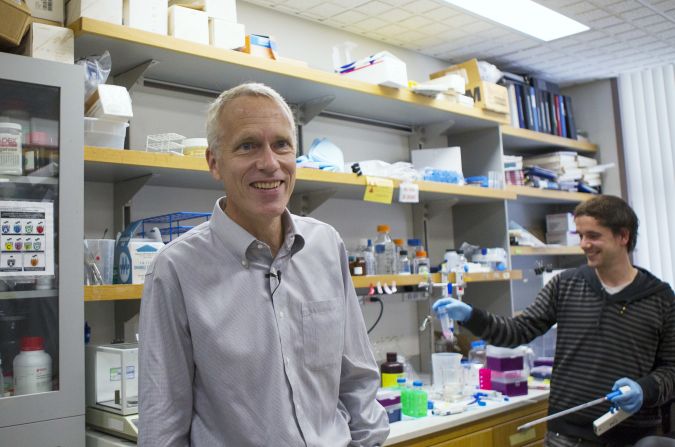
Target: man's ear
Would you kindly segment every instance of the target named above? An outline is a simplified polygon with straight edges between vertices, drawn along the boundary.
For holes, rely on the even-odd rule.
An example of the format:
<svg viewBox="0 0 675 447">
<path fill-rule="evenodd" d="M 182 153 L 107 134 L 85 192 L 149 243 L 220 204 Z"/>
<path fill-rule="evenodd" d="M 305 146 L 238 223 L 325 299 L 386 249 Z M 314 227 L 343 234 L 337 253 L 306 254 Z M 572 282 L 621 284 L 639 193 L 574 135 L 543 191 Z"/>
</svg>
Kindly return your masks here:
<svg viewBox="0 0 675 447">
<path fill-rule="evenodd" d="M 219 170 L 218 161 L 217 156 L 210 150 L 212 149 L 207 149 L 205 155 L 209 170 L 213 178 L 218 181 L 222 181 Z"/>
<path fill-rule="evenodd" d="M 617 235 L 620 239 L 622 245 L 627 246 L 629 241 L 630 235 L 630 231 L 626 228 L 621 228 L 618 233 Z"/>
</svg>

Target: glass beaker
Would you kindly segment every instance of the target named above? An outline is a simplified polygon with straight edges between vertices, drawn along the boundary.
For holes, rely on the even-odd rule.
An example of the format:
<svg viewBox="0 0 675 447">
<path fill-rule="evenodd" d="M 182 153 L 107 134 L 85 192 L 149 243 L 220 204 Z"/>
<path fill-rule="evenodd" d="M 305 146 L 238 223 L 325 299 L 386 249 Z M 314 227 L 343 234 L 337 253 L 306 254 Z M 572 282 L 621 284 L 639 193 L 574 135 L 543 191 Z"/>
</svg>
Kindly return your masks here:
<svg viewBox="0 0 675 447">
<path fill-rule="evenodd" d="M 458 353 L 433 353 L 432 358 L 433 388 L 435 393 L 442 395 L 444 400 L 453 401 L 459 400 L 462 395 L 462 376 L 461 361 L 462 355 Z"/>
</svg>

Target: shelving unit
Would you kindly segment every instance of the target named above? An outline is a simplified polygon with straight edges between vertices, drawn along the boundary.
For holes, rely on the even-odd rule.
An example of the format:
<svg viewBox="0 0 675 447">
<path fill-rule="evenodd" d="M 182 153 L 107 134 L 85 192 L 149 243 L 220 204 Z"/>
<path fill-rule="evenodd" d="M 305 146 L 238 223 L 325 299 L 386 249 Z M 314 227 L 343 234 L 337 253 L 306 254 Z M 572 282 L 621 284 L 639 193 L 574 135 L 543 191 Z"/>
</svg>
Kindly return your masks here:
<svg viewBox="0 0 675 447">
<path fill-rule="evenodd" d="M 501 125 L 500 127 L 502 134 L 503 148 L 508 151 L 515 150 L 519 152 L 548 150 L 552 151 L 561 150 L 570 150 L 587 153 L 586 155 L 592 155 L 598 151 L 597 145 L 584 141 L 576 140 L 534 131 L 527 129 L 517 128 L 507 125 Z"/>
<path fill-rule="evenodd" d="M 583 250 L 577 246 L 555 246 L 539 247 L 517 246 L 510 246 L 510 254 L 513 256 L 572 256 L 583 255 Z"/>
<path fill-rule="evenodd" d="M 40 290 L 18 291 L 4 291 L 0 292 L 0 300 L 23 299 L 54 297 L 58 296 L 58 290 L 54 289 L 48 290 Z"/>
<path fill-rule="evenodd" d="M 141 298 L 143 293 L 143 284 L 120 284 L 118 285 L 97 285 L 84 287 L 84 302 L 107 301 L 135 300 Z M 417 286 L 428 281 L 427 275 L 374 275 L 372 276 L 362 276 L 352 277 L 352 281 L 356 289 L 363 288 L 367 288 L 378 283 L 391 285 L 394 281 L 398 287 L 403 286 Z M 468 283 L 518 280 L 522 279 L 522 271 L 515 270 L 513 271 L 465 274 L 464 279 Z M 432 274 L 430 279 L 434 282 L 440 282 L 440 274 Z M 454 275 L 450 275 L 449 280 L 454 282 Z"/>
<path fill-rule="evenodd" d="M 590 199 L 594 197 L 593 194 L 542 189 L 524 186 L 507 185 L 506 190 L 514 193 L 518 196 L 518 200 L 524 202 L 531 204 L 552 204 L 566 202 L 574 202 L 579 203 Z"/>
<path fill-rule="evenodd" d="M 84 153 L 85 163 L 85 180 L 90 181 L 120 182 L 130 179 L 151 175 L 147 185 L 211 189 L 222 189 L 222 185 L 211 178 L 205 160 L 201 158 L 131 150 L 122 150 L 94 147 L 85 147 Z M 366 184 L 366 178 L 352 173 L 341 173 L 301 168 L 296 171 L 297 178 L 294 193 L 299 194 L 324 191 L 328 188 L 335 188 L 334 197 L 356 199 L 362 198 Z M 474 187 L 424 181 L 418 181 L 421 201 L 445 199 L 452 196 L 463 203 L 471 203 L 487 201 L 516 200 L 516 193 L 507 190 Z M 399 187 L 401 181 L 393 180 L 395 189 Z"/>
</svg>

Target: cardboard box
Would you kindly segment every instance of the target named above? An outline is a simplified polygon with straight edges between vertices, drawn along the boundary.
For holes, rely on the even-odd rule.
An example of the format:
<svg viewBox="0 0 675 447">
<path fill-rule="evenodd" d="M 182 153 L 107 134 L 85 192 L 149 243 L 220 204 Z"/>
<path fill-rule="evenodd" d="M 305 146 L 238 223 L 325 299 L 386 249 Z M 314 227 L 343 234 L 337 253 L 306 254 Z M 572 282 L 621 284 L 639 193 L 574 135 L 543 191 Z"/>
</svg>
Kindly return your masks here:
<svg viewBox="0 0 675 447">
<path fill-rule="evenodd" d="M 106 84 L 101 84 L 97 89 L 85 103 L 86 116 L 105 119 L 110 121 L 127 122 L 133 117 L 131 99 L 127 89 L 121 86 Z"/>
<path fill-rule="evenodd" d="M 29 32 L 28 37 L 25 42 L 25 46 L 22 52 L 25 55 L 36 58 L 71 64 L 74 64 L 74 34 L 72 29 L 36 23 L 32 23 Z"/>
<path fill-rule="evenodd" d="M 460 147 L 449 147 L 445 148 L 411 150 L 411 161 L 415 169 L 422 173 L 426 167 L 440 169 L 449 171 L 453 171 L 459 174 L 463 175 L 462 166 L 461 151 Z"/>
<path fill-rule="evenodd" d="M 33 17 L 59 23 L 59 25 L 63 25 L 65 9 L 64 0 L 28 0 L 27 3 Z"/>
<path fill-rule="evenodd" d="M 123 21 L 123 5 L 122 0 L 69 0 L 66 5 L 66 23 L 69 25 L 81 17 L 85 17 L 97 20 L 105 21 L 113 24 L 122 25 Z"/>
<path fill-rule="evenodd" d="M 31 21 L 31 15 L 29 9 L 24 1 L 17 2 L 16 0 L 0 0 L 0 43 L 14 46 L 18 46 L 29 28 Z"/>
<path fill-rule="evenodd" d="M 344 76 L 354 79 L 374 84 L 396 88 L 408 88 L 408 82 L 407 71 L 405 62 L 386 52 L 378 53 L 372 63 L 366 64 L 361 64 L 362 61 L 356 61 L 357 65 L 355 69 L 340 73 Z"/>
<path fill-rule="evenodd" d="M 166 0 L 123 0 L 123 24 L 130 27 L 164 35 L 168 35 L 168 6 Z"/>
<path fill-rule="evenodd" d="M 576 232 L 576 226 L 574 221 L 574 217 L 572 213 L 561 213 L 559 214 L 546 214 L 546 228 L 547 232 L 555 233 L 556 232 Z"/>
<path fill-rule="evenodd" d="M 580 236 L 575 232 L 546 232 L 546 242 L 547 244 L 567 246 L 576 246 L 580 245 Z"/>
<path fill-rule="evenodd" d="M 208 16 L 205 12 L 197 10 L 174 5 L 168 8 L 168 27 L 169 35 L 179 39 L 187 40 L 207 45 L 209 44 L 209 29 Z"/>
<path fill-rule="evenodd" d="M 471 59 L 471 60 L 458 64 L 452 66 L 430 75 L 431 79 L 439 78 L 448 74 L 457 74 L 463 77 L 466 83 L 466 95 L 471 96 L 474 100 L 475 106 L 498 113 L 509 114 L 508 92 L 505 87 L 492 83 L 484 81 L 480 75 L 480 71 L 477 59 Z"/>
<path fill-rule="evenodd" d="M 277 46 L 273 36 L 268 36 L 253 34 L 247 35 L 246 34 L 244 47 L 242 48 L 243 52 L 247 53 L 253 56 L 273 59 L 277 59 Z"/>
<path fill-rule="evenodd" d="M 204 11 L 208 16 L 229 21 L 233 23 L 237 23 L 236 0 L 169 0 L 169 6 L 176 5 Z"/>
<path fill-rule="evenodd" d="M 243 24 L 234 23 L 221 19 L 209 17 L 209 44 L 215 47 L 227 49 L 236 49 L 245 45 L 245 28 Z"/>
</svg>

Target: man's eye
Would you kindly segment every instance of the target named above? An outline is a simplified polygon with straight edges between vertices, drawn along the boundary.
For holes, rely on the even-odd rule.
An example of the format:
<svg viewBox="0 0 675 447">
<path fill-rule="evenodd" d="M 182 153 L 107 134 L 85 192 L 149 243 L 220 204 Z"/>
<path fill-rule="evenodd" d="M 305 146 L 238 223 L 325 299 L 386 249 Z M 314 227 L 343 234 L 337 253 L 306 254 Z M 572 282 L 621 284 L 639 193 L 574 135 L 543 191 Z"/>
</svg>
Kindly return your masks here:
<svg viewBox="0 0 675 447">
<path fill-rule="evenodd" d="M 279 140 L 275 145 L 277 150 L 287 150 L 292 148 L 290 142 L 289 142 L 285 140 Z"/>
<path fill-rule="evenodd" d="M 246 151 L 249 151 L 253 149 L 254 148 L 254 144 L 250 142 L 245 142 L 247 143 L 242 143 L 239 147 L 239 149 Z"/>
</svg>

